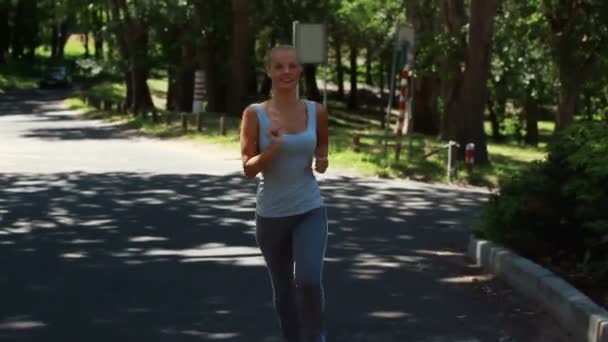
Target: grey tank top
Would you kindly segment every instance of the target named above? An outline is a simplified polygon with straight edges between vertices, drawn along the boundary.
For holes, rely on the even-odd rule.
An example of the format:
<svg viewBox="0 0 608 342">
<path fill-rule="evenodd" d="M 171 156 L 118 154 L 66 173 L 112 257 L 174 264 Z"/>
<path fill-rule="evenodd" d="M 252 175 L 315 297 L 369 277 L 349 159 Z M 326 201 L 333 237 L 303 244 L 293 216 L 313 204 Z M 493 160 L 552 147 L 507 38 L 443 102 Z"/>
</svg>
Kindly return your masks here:
<svg viewBox="0 0 608 342">
<path fill-rule="evenodd" d="M 296 134 L 284 134 L 282 144 L 277 154 L 268 166 L 262 171 L 257 191 L 256 214 L 262 217 L 283 217 L 301 214 L 322 206 L 323 202 L 317 180 L 312 170 L 312 161 L 317 142 L 316 129 L 316 103 L 312 101 L 305 101 L 307 110 L 307 126 L 304 131 Z M 271 142 L 267 132 L 271 122 L 262 104 L 254 104 L 259 124 L 259 144 L 260 152 L 264 151 L 270 146 Z"/>
</svg>

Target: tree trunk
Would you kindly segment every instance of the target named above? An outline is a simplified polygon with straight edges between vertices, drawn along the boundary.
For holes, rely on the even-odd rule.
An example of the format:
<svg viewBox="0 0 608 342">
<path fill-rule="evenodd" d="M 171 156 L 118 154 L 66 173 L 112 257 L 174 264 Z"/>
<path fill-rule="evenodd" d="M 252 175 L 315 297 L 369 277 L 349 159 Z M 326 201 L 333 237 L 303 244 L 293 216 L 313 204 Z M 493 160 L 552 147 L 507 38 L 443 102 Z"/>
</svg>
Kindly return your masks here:
<svg viewBox="0 0 608 342">
<path fill-rule="evenodd" d="M 2 1 L 0 4 L 0 32 L 4 32 L 0 36 L 0 64 L 4 64 L 7 62 L 5 58 L 8 52 L 10 47 L 11 27 L 9 24 L 9 13 L 12 13 L 11 6 L 11 2 L 7 1 Z"/>
<path fill-rule="evenodd" d="M 217 66 L 221 63 L 217 59 L 216 61 L 217 55 L 209 51 L 208 46 L 210 46 L 210 42 L 207 38 L 205 45 L 200 47 L 198 54 L 199 67 L 205 70 L 207 93 L 207 99 L 208 101 L 207 110 L 211 112 L 224 112 L 226 109 L 226 96 L 227 92 L 224 85 L 221 81 L 221 70 L 218 70 Z"/>
<path fill-rule="evenodd" d="M 177 106 L 177 74 L 176 70 L 177 66 L 175 64 L 171 64 L 168 68 L 167 73 L 168 77 L 167 78 L 167 89 L 166 102 L 165 109 L 168 111 L 172 111 L 176 110 Z"/>
<path fill-rule="evenodd" d="M 105 36 L 104 40 L 108 42 L 108 44 L 104 47 L 108 49 L 106 55 L 108 59 L 112 59 L 115 54 L 115 45 L 119 47 L 120 50 L 120 45 L 119 41 L 118 44 L 113 44 L 112 38 L 117 39 L 116 38 L 115 34 L 113 37 L 111 36 Z M 101 13 L 105 13 L 105 18 L 110 18 L 110 13 L 111 8 L 106 3 L 106 7 L 105 5 Z"/>
<path fill-rule="evenodd" d="M 194 89 L 195 69 L 196 55 L 194 50 L 194 46 L 185 45 L 182 47 L 180 68 L 179 66 L 178 70 L 176 83 L 177 87 L 177 100 L 176 104 L 179 111 L 190 112 L 192 111 Z"/>
<path fill-rule="evenodd" d="M 256 49 L 256 44 L 255 39 L 252 39 L 249 44 L 248 61 L 247 65 L 248 69 L 247 76 L 248 74 L 248 81 L 246 93 L 246 97 L 247 101 L 258 98 L 258 83 L 259 75 L 257 71 L 258 70 L 255 61 Z M 258 35 L 254 32 L 252 32 L 252 37 L 256 37 Z"/>
<path fill-rule="evenodd" d="M 133 72 L 131 81 L 133 86 L 133 105 L 132 110 L 134 114 L 142 113 L 155 107 L 152 101 L 150 91 L 147 82 L 148 74 L 147 70 L 143 67 L 136 67 Z M 139 65 L 143 62 L 140 61 L 134 61 L 134 64 Z"/>
<path fill-rule="evenodd" d="M 573 121 L 574 114 L 575 112 L 577 99 L 580 91 L 580 84 L 578 80 L 569 80 L 565 79 L 565 76 L 560 76 L 561 80 L 559 99 L 559 103 L 556 115 L 556 130 L 561 130 L 569 126 Z M 562 71 L 562 73 L 567 72 L 573 72 L 571 71 Z"/>
<path fill-rule="evenodd" d="M 115 28 L 116 38 L 119 43 L 120 49 L 124 59 L 128 60 L 127 73 L 127 90 L 129 95 L 129 88 L 130 86 L 131 96 L 127 96 L 129 106 L 134 114 L 138 114 L 154 108 L 150 92 L 147 82 L 149 69 L 148 60 L 148 36 L 149 28 L 143 19 L 135 17 L 130 13 L 125 0 L 110 0 L 113 20 L 117 22 L 117 27 Z"/>
<path fill-rule="evenodd" d="M 495 106 L 492 101 L 488 98 L 487 104 L 489 113 L 489 117 L 491 125 L 492 134 L 492 138 L 495 142 L 499 142 L 503 140 L 503 137 L 500 131 L 500 123 L 498 118 L 498 114 L 496 112 Z M 500 104 L 497 105 L 500 106 Z"/>
<path fill-rule="evenodd" d="M 103 27 L 103 10 L 99 9 L 93 13 L 93 18 L 94 28 L 93 35 L 95 51 L 95 58 L 99 60 L 104 60 L 103 45 L 104 42 L 102 29 Z"/>
<path fill-rule="evenodd" d="M 527 145 L 537 146 L 539 141 L 538 118 L 538 106 L 536 101 L 533 97 L 528 95 L 526 99 L 526 104 L 524 109 L 524 113 L 526 122 L 526 130 L 525 141 Z"/>
<path fill-rule="evenodd" d="M 313 64 L 306 64 L 304 67 L 304 73 L 306 94 L 306 98 L 312 101 L 321 102 L 321 94 L 317 86 L 317 82 L 316 75 L 317 66 Z"/>
<path fill-rule="evenodd" d="M 57 52 L 57 56 L 59 59 L 63 59 L 64 57 L 65 46 L 69 37 L 68 26 L 68 25 L 67 21 L 63 21 L 60 25 L 59 28 L 59 32 Z"/>
<path fill-rule="evenodd" d="M 372 72 L 372 50 L 369 46 L 366 49 L 366 84 L 371 85 L 373 85 Z"/>
<path fill-rule="evenodd" d="M 380 61 L 380 71 L 378 76 L 379 78 L 379 87 L 381 103 L 383 102 L 385 89 L 385 69 L 386 67 L 384 62 Z"/>
<path fill-rule="evenodd" d="M 437 81 L 434 77 L 428 76 L 424 76 L 414 80 L 413 107 L 412 106 L 413 127 L 413 131 L 419 133 L 431 135 L 437 135 L 439 132 L 439 119 L 440 119 L 437 106 L 437 100 L 439 95 L 436 87 Z"/>
<path fill-rule="evenodd" d="M 231 60 L 231 88 L 228 94 L 227 102 L 228 114 L 234 116 L 240 116 L 246 104 L 249 68 L 247 54 L 249 50 L 250 38 L 251 34 L 249 25 L 248 0 L 232 0 L 232 10 L 233 16 Z"/>
<path fill-rule="evenodd" d="M 469 43 L 467 50 L 466 67 L 460 98 L 458 102 L 462 104 L 461 114 L 457 124 L 458 129 L 457 140 L 462 147 L 471 142 L 475 144 L 475 164 L 485 164 L 489 162 L 487 150 L 487 141 L 484 129 L 484 114 L 487 96 L 487 82 L 490 73 L 491 51 L 494 28 L 494 20 L 497 8 L 497 0 L 471 0 L 471 13 Z M 460 158 L 464 157 L 464 148 L 461 148 Z"/>
<path fill-rule="evenodd" d="M 334 40 L 334 45 L 336 57 L 336 68 L 337 76 L 338 98 L 342 100 L 345 98 L 344 79 L 344 70 L 342 62 L 342 40 L 336 37 Z"/>
<path fill-rule="evenodd" d="M 351 110 L 354 110 L 358 108 L 358 98 L 357 75 L 357 67 L 358 47 L 355 41 L 350 43 L 350 90 L 348 99 L 347 108 Z"/>
<path fill-rule="evenodd" d="M 385 100 L 386 74 L 385 75 L 387 66 L 385 62 L 384 64 L 384 60 L 381 60 L 380 63 L 379 77 L 380 99 L 379 111 L 381 114 L 380 118 L 381 124 L 381 128 L 385 129 L 386 120 L 386 116 L 385 109 L 386 111 Z"/>
<path fill-rule="evenodd" d="M 461 68 L 461 64 L 463 60 L 462 50 L 466 49 L 466 42 L 464 38 L 460 33 L 466 22 L 466 15 L 464 5 L 464 0 L 442 0 L 441 5 L 441 15 L 443 19 L 444 32 L 457 40 L 462 51 L 457 50 L 453 52 L 443 61 L 442 66 L 445 71 L 446 75 L 441 84 L 441 94 L 444 104 L 444 113 L 441 122 L 440 137 L 445 140 L 452 139 L 456 139 L 457 133 L 457 128 L 461 106 L 459 102 L 459 95 L 463 80 L 463 74 Z"/>
<path fill-rule="evenodd" d="M 37 0 L 21 0 L 16 2 L 16 11 L 13 22 L 14 22 L 13 32 L 14 42 L 13 49 L 17 58 L 22 57 L 32 60 L 35 58 L 35 50 L 38 45 L 39 27 Z"/>
<path fill-rule="evenodd" d="M 120 13 L 119 0 L 110 0 L 107 5 L 110 6 L 106 8 L 108 17 L 111 15 L 111 19 L 115 25 L 112 25 L 114 35 L 120 52 L 122 63 L 119 64 L 123 70 L 124 76 L 124 80 L 126 87 L 126 96 L 125 103 L 127 108 L 133 108 L 133 89 L 131 72 L 131 68 L 129 64 L 131 51 L 128 46 L 129 45 L 125 34 L 126 28 L 126 24 L 122 21 Z"/>
<path fill-rule="evenodd" d="M 177 81 L 178 98 L 177 107 L 178 110 L 184 112 L 192 112 L 195 73 L 193 68 L 183 68 L 180 72 Z"/>
<path fill-rule="evenodd" d="M 59 43 L 59 34 L 58 25 L 53 25 L 51 31 L 51 58 L 54 59 L 58 57 Z"/>
<path fill-rule="evenodd" d="M 133 90 L 132 75 L 131 71 L 126 71 L 124 77 L 125 77 L 126 91 L 126 104 L 129 109 L 132 109 L 134 101 L 134 95 L 133 97 L 134 92 Z"/>
<path fill-rule="evenodd" d="M 89 42 L 89 34 L 87 31 L 84 35 L 84 41 L 85 53 L 85 57 L 88 58 L 90 57 Z"/>
<path fill-rule="evenodd" d="M 148 61 L 148 26 L 140 21 L 141 20 L 136 18 L 137 22 L 132 22 L 130 26 L 132 29 L 130 34 L 132 41 L 131 64 L 132 72 L 133 96 L 133 113 L 139 113 L 152 109 L 154 106 L 147 82 L 149 70 Z"/>
<path fill-rule="evenodd" d="M 260 93 L 263 97 L 267 97 L 271 94 L 270 93 L 272 86 L 272 82 L 270 78 L 265 74 L 262 83 Z"/>
<path fill-rule="evenodd" d="M 101 34 L 95 34 L 94 37 L 95 54 L 95 58 L 99 60 L 103 60 L 104 58 L 104 51 L 103 46 L 104 42 L 103 37 Z"/>
</svg>

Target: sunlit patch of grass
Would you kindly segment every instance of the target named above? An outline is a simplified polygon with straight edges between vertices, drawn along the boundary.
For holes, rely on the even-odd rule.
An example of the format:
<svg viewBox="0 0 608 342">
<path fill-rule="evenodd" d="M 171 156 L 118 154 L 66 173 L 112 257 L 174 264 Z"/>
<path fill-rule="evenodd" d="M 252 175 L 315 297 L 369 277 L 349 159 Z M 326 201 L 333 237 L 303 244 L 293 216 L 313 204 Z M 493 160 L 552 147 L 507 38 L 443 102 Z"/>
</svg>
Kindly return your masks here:
<svg viewBox="0 0 608 342">
<path fill-rule="evenodd" d="M 165 108 L 166 104 L 166 100 L 168 83 L 167 78 L 161 79 L 149 79 L 147 83 L 149 87 L 153 102 L 157 108 Z"/>
<path fill-rule="evenodd" d="M 125 84 L 106 81 L 96 84 L 87 91 L 89 94 L 94 95 L 101 98 L 115 100 L 124 100 L 126 97 L 126 88 Z"/>
<path fill-rule="evenodd" d="M 68 59 L 74 59 L 85 56 L 84 35 L 78 34 L 71 34 L 66 43 L 64 49 L 64 57 Z M 48 45 L 42 45 L 37 48 L 35 52 L 36 56 L 44 58 L 50 58 L 52 54 L 51 47 Z M 94 41 L 92 36 L 89 36 L 89 52 L 92 56 L 94 53 Z"/>
<path fill-rule="evenodd" d="M 368 116 L 358 116 L 340 109 L 330 117 L 330 161 L 332 169 L 347 170 L 360 175 L 405 178 L 429 182 L 448 182 L 447 171 L 447 149 L 442 148 L 447 143 L 432 137 L 414 134 L 403 140 L 401 154 L 399 160 L 395 159 L 394 140 L 391 127 L 389 135 L 387 154 L 383 153 L 383 139 L 361 137 L 361 142 L 374 148 L 355 152 L 353 148 L 353 133 L 360 132 L 381 137 L 385 133 L 379 123 Z M 200 132 L 196 130 L 196 124 L 193 114 L 189 116 L 189 131 L 183 131 L 181 124 L 181 116 L 176 113 L 172 116 L 171 124 L 167 124 L 166 116 L 159 117 L 157 122 L 134 117 L 131 115 L 94 111 L 94 115 L 137 128 L 151 135 L 163 138 L 180 138 L 200 143 L 220 145 L 231 153 L 238 153 L 240 143 L 239 138 L 240 117 L 225 116 L 226 135 L 220 134 L 220 113 L 204 113 L 202 119 L 202 128 Z M 529 147 L 510 141 L 502 143 L 488 142 L 490 165 L 476 166 L 472 174 L 467 174 L 462 162 L 458 162 L 455 183 L 466 183 L 493 187 L 497 186 L 500 178 L 514 173 L 536 160 L 541 160 L 546 156 L 545 143 L 541 143 L 539 147 Z M 111 97 L 124 97 L 124 86 L 107 82 L 98 84 L 91 91 Z M 159 96 L 165 96 L 166 81 L 162 79 L 152 79 L 149 84 L 152 92 Z M 538 125 L 543 135 L 548 136 L 552 130 L 552 124 L 544 122 Z M 71 106 L 78 107 L 81 103 L 68 101 Z M 425 157 L 428 152 L 437 150 L 435 154 Z"/>
<path fill-rule="evenodd" d="M 122 83 L 108 81 L 104 81 L 98 83 L 86 91 L 90 94 L 101 98 L 115 100 L 122 100 L 126 99 L 126 85 Z M 164 108 L 166 101 L 166 91 L 167 81 L 162 79 L 153 79 L 148 81 L 153 101 L 156 108 Z"/>
<path fill-rule="evenodd" d="M 44 73 L 48 60 L 38 58 L 31 61 L 25 60 L 13 61 L 7 64 L 0 64 L 0 94 L 10 89 L 29 89 L 38 87 L 38 82 Z"/>
</svg>

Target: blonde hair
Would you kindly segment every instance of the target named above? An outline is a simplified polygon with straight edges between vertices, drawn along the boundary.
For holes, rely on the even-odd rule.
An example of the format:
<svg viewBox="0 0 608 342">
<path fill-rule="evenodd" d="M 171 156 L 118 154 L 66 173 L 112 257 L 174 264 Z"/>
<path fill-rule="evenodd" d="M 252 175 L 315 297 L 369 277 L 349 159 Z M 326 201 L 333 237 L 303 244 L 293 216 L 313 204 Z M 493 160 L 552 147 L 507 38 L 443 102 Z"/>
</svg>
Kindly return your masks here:
<svg viewBox="0 0 608 342">
<path fill-rule="evenodd" d="M 297 54 L 297 50 L 293 46 L 289 45 L 279 45 L 270 49 L 266 56 L 265 61 L 265 66 L 269 68 L 271 61 L 272 63 L 272 58 L 275 52 L 282 50 L 291 51 L 296 55 L 296 59 L 299 65 L 301 65 L 301 63 Z"/>
</svg>

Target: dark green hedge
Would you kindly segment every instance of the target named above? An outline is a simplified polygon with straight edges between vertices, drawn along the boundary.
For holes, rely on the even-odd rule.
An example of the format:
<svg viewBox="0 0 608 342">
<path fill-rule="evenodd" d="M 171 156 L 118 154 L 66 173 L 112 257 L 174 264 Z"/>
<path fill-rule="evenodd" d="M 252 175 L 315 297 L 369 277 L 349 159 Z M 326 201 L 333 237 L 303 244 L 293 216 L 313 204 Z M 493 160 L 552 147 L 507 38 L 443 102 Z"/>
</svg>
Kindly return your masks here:
<svg viewBox="0 0 608 342">
<path fill-rule="evenodd" d="M 503 244 L 522 254 L 532 257 L 573 260 L 579 264 L 594 265 L 595 270 L 608 275 L 608 126 L 604 123 L 580 123 L 572 126 L 556 135 L 549 144 L 547 160 L 531 164 L 521 172 L 501 181 L 499 192 L 493 195 L 483 209 L 480 222 L 474 230 L 477 235 Z"/>
</svg>

